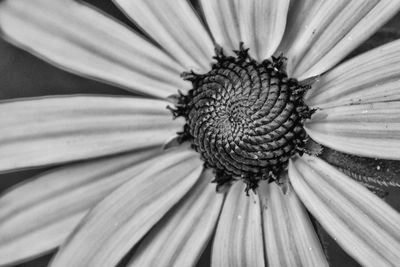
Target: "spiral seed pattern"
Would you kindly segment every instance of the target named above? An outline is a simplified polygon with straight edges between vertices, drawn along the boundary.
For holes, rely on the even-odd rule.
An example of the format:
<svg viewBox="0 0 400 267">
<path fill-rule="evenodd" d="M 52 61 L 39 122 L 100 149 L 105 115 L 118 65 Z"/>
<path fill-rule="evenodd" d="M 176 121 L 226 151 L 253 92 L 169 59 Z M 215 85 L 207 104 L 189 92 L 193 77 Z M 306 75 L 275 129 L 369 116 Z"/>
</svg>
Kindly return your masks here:
<svg viewBox="0 0 400 267">
<path fill-rule="evenodd" d="M 306 88 L 299 85 L 295 79 L 288 79 L 285 73 L 281 68 L 281 59 L 259 63 L 249 57 L 245 49 L 237 52 L 238 57 L 230 57 L 222 56 L 216 57 L 218 62 L 213 65 L 211 71 L 204 75 L 198 75 L 193 73 L 184 75 L 186 79 L 192 81 L 193 89 L 189 91 L 188 95 L 181 98 L 180 105 L 180 114 L 186 118 L 185 132 L 194 149 L 200 153 L 207 166 L 216 169 L 220 177 L 216 177 L 217 182 L 226 182 L 226 177 L 230 177 L 234 180 L 241 179 L 245 180 L 252 188 L 256 187 L 259 180 L 275 179 L 281 170 L 286 167 L 289 158 L 302 149 L 306 135 L 302 126 L 305 119 L 310 116 L 310 111 L 302 99 Z"/>
</svg>

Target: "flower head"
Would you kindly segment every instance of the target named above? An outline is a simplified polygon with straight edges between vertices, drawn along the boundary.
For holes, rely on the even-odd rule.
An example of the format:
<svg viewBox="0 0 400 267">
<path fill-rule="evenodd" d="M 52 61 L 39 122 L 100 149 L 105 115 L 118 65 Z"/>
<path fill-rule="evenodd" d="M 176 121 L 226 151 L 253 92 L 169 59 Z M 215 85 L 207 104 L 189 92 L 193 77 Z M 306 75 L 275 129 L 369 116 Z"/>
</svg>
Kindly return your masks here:
<svg viewBox="0 0 400 267">
<path fill-rule="evenodd" d="M 390 43 L 342 63 L 343 59 L 400 9 L 400 1 L 305 1 L 271 0 L 232 1 L 199 0 L 200 9 L 195 11 L 187 0 L 168 1 L 114 0 L 115 4 L 144 32 L 143 36 L 93 7 L 80 2 L 60 0 L 5 0 L 0 3 L 0 25 L 4 38 L 51 63 L 74 73 L 118 86 L 132 92 L 132 96 L 88 95 L 49 96 L 0 102 L 2 133 L 0 137 L 0 171 L 64 164 L 12 189 L 0 198 L 0 265 L 12 264 L 60 247 L 51 266 L 115 266 L 134 248 L 128 266 L 194 266 L 207 244 L 212 241 L 212 266 L 327 266 L 328 262 L 308 211 L 342 247 L 363 266 L 391 266 L 400 262 L 400 214 L 355 180 L 351 167 L 325 155 L 328 149 L 354 163 L 353 157 L 399 160 L 400 139 L 398 135 L 400 40 Z M 399 185 L 397 181 L 370 178 L 377 184 Z M 216 192 L 211 180 L 224 189 Z"/>
</svg>

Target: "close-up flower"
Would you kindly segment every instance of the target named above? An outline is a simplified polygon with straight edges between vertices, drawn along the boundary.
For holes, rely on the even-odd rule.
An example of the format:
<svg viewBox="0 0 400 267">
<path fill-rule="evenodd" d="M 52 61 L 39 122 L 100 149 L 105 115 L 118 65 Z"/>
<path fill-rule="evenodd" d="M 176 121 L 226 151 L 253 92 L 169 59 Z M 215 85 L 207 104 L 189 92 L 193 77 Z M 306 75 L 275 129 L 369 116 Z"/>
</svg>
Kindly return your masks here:
<svg viewBox="0 0 400 267">
<path fill-rule="evenodd" d="M 123 94 L 76 91 L 69 94 L 51 94 L 0 100 L 0 173 L 7 173 L 38 169 L 43 171 L 5 190 L 0 196 L 0 266 L 14 266 L 57 250 L 49 264 L 54 267 L 167 266 L 196 266 L 209 246 L 210 266 L 329 266 L 329 253 L 323 238 L 328 235 L 351 257 L 362 266 L 398 266 L 400 262 L 400 213 L 384 200 L 389 188 L 400 186 L 398 162 L 400 155 L 400 40 L 392 41 L 359 54 L 348 56 L 400 11 L 400 0 L 333 1 L 323 0 L 113 0 L 113 7 L 125 17 L 123 21 L 84 1 L 62 0 L 0 0 L 0 33 L 5 41 L 64 71 L 127 91 Z"/>
</svg>

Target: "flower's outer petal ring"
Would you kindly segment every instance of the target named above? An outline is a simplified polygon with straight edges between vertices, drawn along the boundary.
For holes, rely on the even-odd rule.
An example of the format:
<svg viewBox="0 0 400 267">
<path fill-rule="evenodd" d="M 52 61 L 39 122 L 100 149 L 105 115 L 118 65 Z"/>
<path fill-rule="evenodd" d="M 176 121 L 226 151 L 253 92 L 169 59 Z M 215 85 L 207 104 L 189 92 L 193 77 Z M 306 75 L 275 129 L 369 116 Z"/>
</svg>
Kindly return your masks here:
<svg viewBox="0 0 400 267">
<path fill-rule="evenodd" d="M 369 103 L 374 102 L 386 102 L 400 100 L 400 39 L 376 48 L 339 65 L 322 76 L 312 86 L 314 87 L 308 93 L 306 97 L 307 105 L 320 108 L 326 108 L 343 105 Z"/>
<path fill-rule="evenodd" d="M 366 157 L 387 159 L 400 160 L 400 119 L 399 115 L 400 105 L 400 100 L 393 102 L 386 102 L 372 103 L 356 105 L 342 106 L 319 110 L 314 114 L 310 121 L 306 123 L 305 128 L 310 137 L 317 142 L 333 149 L 349 154 Z"/>
<path fill-rule="evenodd" d="M 317 235 L 306 211 L 291 187 L 290 186 L 284 195 L 282 191 L 276 184 L 270 184 L 262 183 L 259 190 L 262 207 L 265 247 L 268 262 L 268 266 L 313 266 L 318 267 L 329 266 Z"/>
<path fill-rule="evenodd" d="M 166 97 L 176 92 L 176 90 L 188 87 L 187 83 L 182 80 L 179 76 L 183 69 L 163 51 L 156 47 L 128 28 L 105 14 L 76 1 L 52 0 L 5 0 L 0 3 L 0 27 L 7 39 L 16 45 L 68 71 L 87 77 L 103 81 L 140 94 L 149 95 L 161 98 Z"/>
<path fill-rule="evenodd" d="M 196 72 L 208 72 L 210 68 L 210 63 L 214 54 L 213 44 L 211 39 L 194 10 L 187 0 L 160 0 L 156 1 L 140 0 L 113 0 L 127 16 L 152 38 L 162 46 L 171 56 L 177 60 L 186 71 L 193 70 Z"/>
<path fill-rule="evenodd" d="M 212 248 L 212 267 L 223 267 L 228 266 L 232 267 L 251 266 L 265 266 L 261 213 L 259 197 L 252 192 L 249 192 L 250 196 L 246 196 L 244 183 L 240 182 L 236 182 L 230 189 L 224 204 L 218 224 Z"/>
<path fill-rule="evenodd" d="M 306 207 L 333 238 L 338 242 L 340 246 L 363 266 L 397 266 L 400 261 L 400 214 L 387 204 L 364 187 L 321 159 L 309 156 L 304 156 L 289 163 L 289 177 L 295 191 Z"/>
<path fill-rule="evenodd" d="M 179 120 L 173 121 L 164 101 L 122 97 L 78 96 L 59 96 L 42 98 L 24 99 L 0 102 L 0 123 L 2 130 L 0 137 L 0 171 L 4 171 L 53 164 L 102 156 L 155 146 L 161 146 L 169 137 L 173 135 L 181 128 L 182 124 Z"/>
<path fill-rule="evenodd" d="M 393 16 L 397 13 L 400 8 L 400 0 L 371 0 L 361 1 L 355 0 L 351 1 L 345 0 L 332 1 L 316 0 L 300 0 L 292 3 L 288 17 L 287 31 L 283 39 L 282 44 L 278 50 L 284 53 L 288 60 L 288 75 L 301 80 L 318 75 L 330 69 L 375 32 Z"/>
<path fill-rule="evenodd" d="M 0 266 L 14 264 L 48 252 L 62 244 L 87 212 L 91 208 L 118 186 L 139 173 L 152 164 L 156 163 L 159 159 L 147 160 L 159 150 L 150 149 L 104 159 L 70 165 L 49 171 L 22 183 L 4 194 L 0 199 Z"/>
<path fill-rule="evenodd" d="M 198 182 L 194 187 L 169 215 L 156 225 L 140 244 L 128 266 L 195 266 L 213 233 L 219 216 L 223 201 L 224 195 L 215 192 L 215 186 L 210 185 L 212 173 L 206 170 L 200 178 Z"/>
<path fill-rule="evenodd" d="M 116 266 L 129 250 L 180 200 L 197 181 L 203 168 L 201 162 L 195 153 L 186 149 L 182 151 L 176 150 L 169 152 L 151 168 L 143 172 L 118 188 L 100 202 L 85 218 L 78 228 L 56 255 L 51 264 L 54 267 L 70 266 L 79 267 L 103 267 Z"/>
</svg>

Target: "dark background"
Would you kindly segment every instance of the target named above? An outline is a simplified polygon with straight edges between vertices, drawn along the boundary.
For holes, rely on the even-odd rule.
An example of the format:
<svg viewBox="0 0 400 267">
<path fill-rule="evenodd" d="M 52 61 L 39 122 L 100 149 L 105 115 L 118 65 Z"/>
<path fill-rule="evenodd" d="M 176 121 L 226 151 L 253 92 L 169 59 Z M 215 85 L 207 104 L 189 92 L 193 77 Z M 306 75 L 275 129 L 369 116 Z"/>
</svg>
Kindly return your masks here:
<svg viewBox="0 0 400 267">
<path fill-rule="evenodd" d="M 55 94 L 93 93 L 118 94 L 128 94 L 125 91 L 102 83 L 85 79 L 63 71 L 52 66 L 31 55 L 24 51 L 14 47 L 0 39 L 0 100 L 5 99 L 21 97 L 26 97 Z M 395 39 L 400 38 L 400 14 L 398 14 L 377 33 L 354 52 L 351 56 L 362 52 Z M 328 248 L 329 256 L 332 266 L 359 266 L 337 246 L 333 240 L 328 237 Z M 0 194 L 13 185 L 43 171 L 45 169 L 40 169 L 0 175 Z M 116 9 L 110 1 L 104 0 L 95 1 L 93 0 L 88 1 L 112 15 L 118 18 L 130 26 L 134 27 L 124 15 Z M 400 211 L 400 190 L 394 188 L 386 199 L 390 204 Z M 51 257 L 51 255 L 47 255 L 36 260 L 15 266 L 24 267 L 34 267 L 45 266 Z M 199 266 L 209 266 L 209 248 L 205 254 Z M 26 244 L 29 246 L 35 244 Z"/>
</svg>

